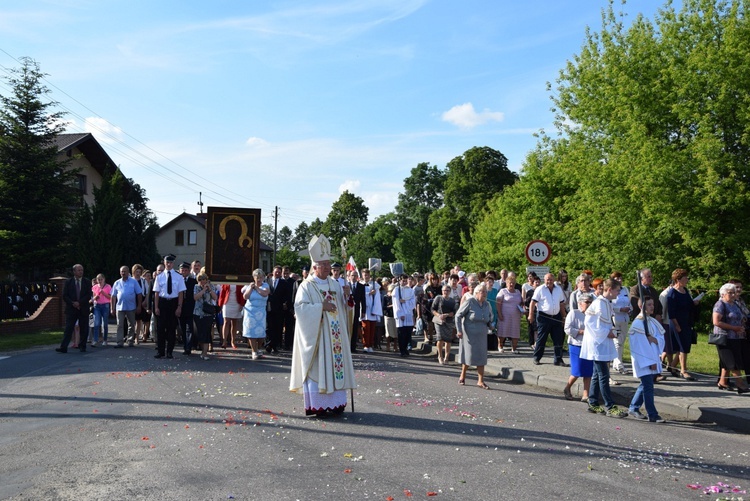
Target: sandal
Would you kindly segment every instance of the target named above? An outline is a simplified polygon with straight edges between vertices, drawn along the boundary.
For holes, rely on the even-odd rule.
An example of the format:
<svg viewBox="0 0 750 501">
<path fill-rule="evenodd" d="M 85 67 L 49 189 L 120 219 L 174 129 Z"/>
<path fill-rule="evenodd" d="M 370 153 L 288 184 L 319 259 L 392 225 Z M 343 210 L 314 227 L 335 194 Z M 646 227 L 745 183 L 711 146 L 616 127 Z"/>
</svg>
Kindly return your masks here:
<svg viewBox="0 0 750 501">
<path fill-rule="evenodd" d="M 574 398 L 570 390 L 566 388 L 565 388 L 563 392 L 565 399 L 570 401 L 574 400 Z"/>
<path fill-rule="evenodd" d="M 464 384 L 465 386 L 465 380 L 463 379 L 459 379 L 458 384 L 463 386 Z"/>
<path fill-rule="evenodd" d="M 688 374 L 689 373 L 680 373 L 680 377 L 683 379 L 687 381 L 695 381 L 695 378 Z"/>
<path fill-rule="evenodd" d="M 484 383 L 477 383 L 477 386 L 483 389 L 488 390 L 491 388 L 486 384 Z"/>
</svg>

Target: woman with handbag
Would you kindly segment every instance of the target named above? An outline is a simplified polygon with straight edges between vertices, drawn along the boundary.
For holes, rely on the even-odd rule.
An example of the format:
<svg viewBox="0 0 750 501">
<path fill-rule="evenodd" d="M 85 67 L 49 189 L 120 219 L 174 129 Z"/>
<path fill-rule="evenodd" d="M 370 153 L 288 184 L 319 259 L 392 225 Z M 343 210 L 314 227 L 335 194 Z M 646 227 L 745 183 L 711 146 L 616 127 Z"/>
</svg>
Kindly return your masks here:
<svg viewBox="0 0 750 501">
<path fill-rule="evenodd" d="M 448 364 L 451 351 L 451 344 L 455 327 L 454 317 L 456 310 L 456 301 L 450 296 L 451 290 L 450 285 L 444 285 L 442 289 L 442 294 L 434 299 L 431 306 L 431 310 L 433 317 L 432 322 L 435 326 L 437 342 L 438 360 L 440 364 Z"/>
<path fill-rule="evenodd" d="M 718 385 L 719 389 L 729 389 L 727 374 L 730 373 L 735 381 L 738 394 L 748 393 L 750 390 L 740 372 L 745 369 L 746 360 L 750 359 L 750 350 L 746 341 L 746 335 L 744 323 L 744 316 L 735 301 L 736 291 L 735 285 L 731 283 L 725 283 L 719 290 L 720 300 L 716 302 L 713 308 L 713 332 L 709 337 L 709 343 L 716 345 L 719 357 L 723 368 Z"/>
<path fill-rule="evenodd" d="M 242 288 L 242 293 L 245 300 L 244 308 L 243 331 L 243 337 L 248 338 L 248 343 L 251 349 L 251 359 L 255 360 L 263 357 L 262 350 L 263 344 L 266 334 L 267 303 L 270 292 L 270 287 L 265 281 L 265 273 L 260 269 L 255 269 L 252 274 L 254 282 Z"/>
<path fill-rule="evenodd" d="M 213 321 L 217 308 L 217 295 L 215 289 L 210 283 L 208 276 L 203 268 L 196 277 L 198 283 L 194 286 L 193 295 L 195 302 L 193 313 L 193 319 L 196 327 L 195 336 L 195 341 L 200 347 L 202 351 L 200 357 L 202 360 L 208 360 L 207 352 L 212 342 L 212 331 Z"/>
</svg>

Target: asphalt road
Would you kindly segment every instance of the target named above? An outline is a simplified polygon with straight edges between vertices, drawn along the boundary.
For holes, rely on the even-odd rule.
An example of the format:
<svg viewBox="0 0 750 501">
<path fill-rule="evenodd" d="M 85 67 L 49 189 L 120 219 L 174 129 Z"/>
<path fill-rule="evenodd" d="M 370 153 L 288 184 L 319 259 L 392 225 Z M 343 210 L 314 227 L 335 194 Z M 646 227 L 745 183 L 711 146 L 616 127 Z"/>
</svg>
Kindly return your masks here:
<svg viewBox="0 0 750 501">
<path fill-rule="evenodd" d="M 750 437 L 716 427 L 682 422 L 655 424 L 588 414 L 584 403 L 563 401 L 559 395 L 489 377 L 490 391 L 476 387 L 473 372 L 464 387 L 457 384 L 459 366 L 439 366 L 434 359 L 412 357 L 406 361 L 390 354 L 354 355 L 359 389 L 355 391 L 354 411 L 339 418 L 305 418 L 302 397 L 288 392 L 289 356 L 250 361 L 245 351 L 222 352 L 209 361 L 178 355 L 175 360 L 153 360 L 153 344 L 122 350 L 101 347 L 91 353 L 59 355 L 50 349 L 29 351 L 0 360 L 0 499 L 163 499 L 196 500 L 445 499 L 468 500 L 551 499 L 716 499 L 725 484 L 742 491 L 749 489 Z M 742 492 L 723 496 L 749 497 Z"/>
</svg>

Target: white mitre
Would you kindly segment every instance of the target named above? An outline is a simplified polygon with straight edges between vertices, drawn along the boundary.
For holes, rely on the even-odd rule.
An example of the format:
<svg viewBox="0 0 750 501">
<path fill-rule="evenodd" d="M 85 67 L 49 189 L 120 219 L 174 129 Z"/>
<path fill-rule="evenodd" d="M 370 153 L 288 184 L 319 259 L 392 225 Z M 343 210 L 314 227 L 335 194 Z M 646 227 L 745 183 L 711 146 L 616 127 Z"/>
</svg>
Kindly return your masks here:
<svg viewBox="0 0 750 501">
<path fill-rule="evenodd" d="M 314 264 L 321 261 L 331 261 L 331 246 L 327 237 L 322 234 L 318 236 L 313 236 L 308 246 L 311 260 Z"/>
</svg>

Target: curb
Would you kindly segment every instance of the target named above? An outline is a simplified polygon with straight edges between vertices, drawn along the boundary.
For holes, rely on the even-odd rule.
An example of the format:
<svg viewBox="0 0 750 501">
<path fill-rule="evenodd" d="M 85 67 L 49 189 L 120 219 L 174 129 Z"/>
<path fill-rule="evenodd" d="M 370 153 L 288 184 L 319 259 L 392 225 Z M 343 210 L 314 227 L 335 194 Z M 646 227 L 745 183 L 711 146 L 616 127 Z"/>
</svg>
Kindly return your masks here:
<svg viewBox="0 0 750 501">
<path fill-rule="evenodd" d="M 680 420 L 713 424 L 746 434 L 750 434 L 750 420 L 748 416 L 749 405 L 744 407 L 739 400 L 736 407 L 717 407 L 701 403 L 701 399 L 687 395 L 665 398 L 657 398 L 657 408 L 666 415 Z M 536 371 L 532 369 L 515 368 L 507 365 L 503 365 L 500 360 L 490 358 L 485 366 L 488 375 L 521 384 L 540 387 L 558 394 L 563 400 L 562 391 L 567 382 L 567 378 Z M 611 387 L 612 398 L 618 405 L 627 408 L 634 393 L 635 378 L 632 383 Z M 416 347 L 416 352 L 426 358 L 437 357 L 437 349 L 429 344 L 419 341 Z M 571 390 L 574 396 L 581 398 L 583 387 L 580 379 L 573 385 Z M 502 360 L 508 362 L 507 358 Z"/>
</svg>

